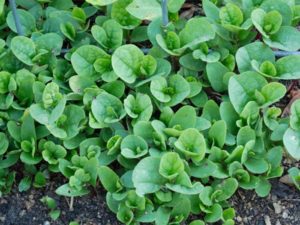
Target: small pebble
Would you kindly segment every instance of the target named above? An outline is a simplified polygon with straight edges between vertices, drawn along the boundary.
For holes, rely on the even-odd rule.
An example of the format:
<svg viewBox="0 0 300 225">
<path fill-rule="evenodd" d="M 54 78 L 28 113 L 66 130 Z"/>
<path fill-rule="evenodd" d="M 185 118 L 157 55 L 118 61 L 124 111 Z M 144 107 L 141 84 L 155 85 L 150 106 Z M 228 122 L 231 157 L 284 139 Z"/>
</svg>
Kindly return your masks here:
<svg viewBox="0 0 300 225">
<path fill-rule="evenodd" d="M 45 221 L 43 225 L 50 225 L 50 222 L 49 221 Z"/>
<path fill-rule="evenodd" d="M 264 217 L 265 225 L 271 225 L 271 221 L 269 216 L 267 215 L 265 216 Z"/>
<path fill-rule="evenodd" d="M 242 222 L 242 218 L 239 216 L 235 219 L 239 222 Z"/>
<path fill-rule="evenodd" d="M 274 206 L 275 212 L 276 214 L 280 214 L 282 212 L 282 208 L 280 204 L 276 203 L 273 203 L 273 208 Z"/>
<path fill-rule="evenodd" d="M 277 196 L 276 195 L 272 195 L 271 198 L 273 202 L 276 202 L 277 200 Z"/>
<path fill-rule="evenodd" d="M 282 215 L 282 216 L 284 219 L 288 218 L 288 214 L 287 211 L 284 211 Z"/>
</svg>

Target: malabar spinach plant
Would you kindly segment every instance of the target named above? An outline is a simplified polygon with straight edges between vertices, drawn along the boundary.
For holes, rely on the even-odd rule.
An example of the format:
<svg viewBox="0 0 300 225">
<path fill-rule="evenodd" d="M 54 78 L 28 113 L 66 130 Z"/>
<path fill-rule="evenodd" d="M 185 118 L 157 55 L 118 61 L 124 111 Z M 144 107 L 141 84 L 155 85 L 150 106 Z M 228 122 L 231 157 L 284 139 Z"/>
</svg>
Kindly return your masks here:
<svg viewBox="0 0 300 225">
<path fill-rule="evenodd" d="M 160 225 L 177 224 L 187 221 L 192 225 L 220 222 L 226 225 L 234 224 L 235 213 L 228 201 L 237 189 L 254 190 L 261 197 L 267 196 L 271 188 L 270 179 L 279 177 L 285 172 L 281 162 L 283 156 L 300 159 L 300 102 L 295 100 L 290 110 L 290 117 L 282 117 L 282 107 L 277 104 L 287 93 L 286 87 L 279 80 L 300 80 L 300 55 L 294 54 L 277 59 L 275 51 L 298 51 L 300 47 L 300 33 L 296 27 L 300 21 L 300 0 L 207 0 L 199 1 L 204 11 L 190 19 L 180 15 L 184 0 L 91 0 L 81 1 L 35 0 L 25 1 L 17 0 L 17 18 L 5 1 L 0 1 L 0 150 L 0 195 L 8 193 L 16 181 L 20 191 L 27 191 L 31 186 L 42 187 L 54 176 L 63 175 L 67 181 L 56 189 L 57 194 L 73 198 L 88 194 L 92 188 L 105 188 L 107 205 L 116 215 L 119 221 L 128 225 L 147 223 Z M 45 196 L 43 200 L 51 210 L 50 216 L 56 218 L 59 214 L 52 199 Z M 292 180 L 299 189 L 299 169 L 293 168 L 288 171 Z M 22 179 L 15 179 L 17 173 L 21 173 Z M 192 215 L 197 215 L 198 220 L 191 221 Z"/>
</svg>

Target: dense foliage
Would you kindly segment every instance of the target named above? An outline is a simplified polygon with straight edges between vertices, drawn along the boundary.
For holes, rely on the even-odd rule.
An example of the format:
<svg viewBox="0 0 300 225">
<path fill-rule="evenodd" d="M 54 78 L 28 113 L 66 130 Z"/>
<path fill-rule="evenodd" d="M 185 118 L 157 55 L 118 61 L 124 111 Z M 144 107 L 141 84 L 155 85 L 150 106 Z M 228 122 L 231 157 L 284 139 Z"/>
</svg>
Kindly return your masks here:
<svg viewBox="0 0 300 225">
<path fill-rule="evenodd" d="M 272 50 L 295 51 L 300 49 L 300 32 L 295 28 L 300 22 L 300 0 L 203 0 L 200 15 L 189 19 L 179 16 L 184 0 L 169 0 L 167 5 L 169 24 L 163 24 L 160 0 L 88 0 L 82 4 L 67 0 L 17 0 L 22 35 L 18 35 L 14 15 L 4 0 L 0 0 L 0 21 L 1 26 L 0 52 L 0 194 L 7 194 L 16 181 L 20 191 L 26 191 L 32 186 L 42 188 L 53 175 L 61 174 L 69 181 L 56 189 L 57 194 L 72 197 L 88 194 L 91 187 L 99 188 L 99 182 L 107 191 L 106 201 L 109 207 L 123 224 L 154 223 L 158 225 L 179 224 L 195 215 L 203 220 L 195 220 L 189 225 L 199 225 L 221 221 L 226 225 L 234 224 L 234 210 L 227 201 L 238 188 L 255 191 L 261 197 L 267 196 L 271 188 L 269 179 L 279 177 L 284 173 L 281 163 L 283 154 L 300 160 L 300 100 L 293 102 L 290 118 L 281 117 L 282 110 L 276 103 L 286 95 L 286 87 L 278 81 L 300 79 L 300 55 L 291 55 L 278 59 Z M 51 209 L 50 216 L 57 219 L 59 213 L 52 198 L 46 197 L 42 200 Z M 300 173 L 298 168 L 292 168 L 289 172 L 295 184 L 299 187 Z M 15 180 L 16 173 L 21 173 L 22 180 Z"/>
</svg>

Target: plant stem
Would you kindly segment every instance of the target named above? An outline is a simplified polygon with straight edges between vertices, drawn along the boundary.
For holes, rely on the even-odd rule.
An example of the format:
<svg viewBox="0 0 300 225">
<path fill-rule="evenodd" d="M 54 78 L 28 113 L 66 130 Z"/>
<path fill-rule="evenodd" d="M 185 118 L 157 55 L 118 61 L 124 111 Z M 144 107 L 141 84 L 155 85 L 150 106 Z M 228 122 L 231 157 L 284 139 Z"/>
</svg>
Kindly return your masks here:
<svg viewBox="0 0 300 225">
<path fill-rule="evenodd" d="M 14 20 L 16 27 L 18 35 L 23 36 L 24 36 L 24 33 L 21 25 L 19 16 L 18 14 L 15 0 L 9 0 L 10 6 L 11 7 L 14 19 Z"/>
<path fill-rule="evenodd" d="M 277 57 L 281 57 L 293 55 L 300 55 L 300 51 L 274 51 L 275 56 Z"/>
<path fill-rule="evenodd" d="M 72 211 L 75 209 L 73 207 L 74 203 L 74 197 L 73 195 L 70 199 L 69 210 Z"/>
<path fill-rule="evenodd" d="M 169 22 L 168 15 L 168 0 L 163 0 L 161 1 L 162 9 L 162 23 L 163 27 L 166 27 L 167 26 Z"/>
</svg>

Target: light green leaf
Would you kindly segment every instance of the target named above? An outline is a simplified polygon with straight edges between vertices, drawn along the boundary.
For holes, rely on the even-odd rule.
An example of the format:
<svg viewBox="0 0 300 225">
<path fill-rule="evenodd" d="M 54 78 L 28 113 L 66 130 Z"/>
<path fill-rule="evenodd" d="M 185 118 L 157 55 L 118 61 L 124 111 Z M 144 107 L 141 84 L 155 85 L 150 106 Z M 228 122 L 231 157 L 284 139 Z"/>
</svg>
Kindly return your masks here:
<svg viewBox="0 0 300 225">
<path fill-rule="evenodd" d="M 128 135 L 122 140 L 121 145 L 121 154 L 126 158 L 134 159 L 135 158 L 139 158 L 147 154 L 148 152 L 148 145 L 146 141 L 141 137 L 134 135 Z"/>
<path fill-rule="evenodd" d="M 133 16 L 141 20 L 151 20 L 161 17 L 162 13 L 161 6 L 157 0 L 150 0 L 146 1 L 140 0 L 133 0 L 126 8 L 127 11 Z"/>
<path fill-rule="evenodd" d="M 290 55 L 292 56 L 288 56 L 281 58 L 275 63 L 277 71 L 277 77 L 280 79 L 287 80 L 296 79 L 300 79 L 300 56 L 298 55 Z"/>
<path fill-rule="evenodd" d="M 91 109 L 95 119 L 104 127 L 108 126 L 106 124 L 114 123 L 117 122 L 123 118 L 126 114 L 125 110 L 124 110 L 122 102 L 116 97 L 112 95 L 105 92 L 101 92 L 92 103 Z"/>
<path fill-rule="evenodd" d="M 142 20 L 140 20 L 129 13 L 126 8 L 134 1 L 132 0 L 120 0 L 122 1 L 118 1 L 113 4 L 111 10 L 111 15 L 112 19 L 114 19 L 125 29 L 132 29 L 140 25 L 141 21 Z"/>
<path fill-rule="evenodd" d="M 270 39 L 268 39 L 264 38 L 264 42 L 271 47 L 286 51 L 296 51 L 300 49 L 300 44 L 298 40 L 300 39 L 300 30 L 299 32 L 296 28 L 288 26 L 282 26 L 277 33 L 270 36 Z"/>
<path fill-rule="evenodd" d="M 185 154 L 185 156 L 189 159 L 190 157 L 193 161 L 197 162 L 201 161 L 204 157 L 206 152 L 206 145 L 205 140 L 202 134 L 197 130 L 193 128 L 190 128 L 183 131 L 176 142 L 175 143 L 175 147 L 180 151 Z"/>
<path fill-rule="evenodd" d="M 194 46 L 200 43 L 201 43 L 214 39 L 215 35 L 215 33 L 214 29 L 207 19 L 203 17 L 199 18 L 193 18 L 189 20 L 183 30 L 179 33 L 179 37 L 181 42 L 181 46 L 187 46 L 189 47 Z"/>
<path fill-rule="evenodd" d="M 229 73 L 229 69 L 221 63 L 220 62 L 216 62 L 214 63 L 208 63 L 206 67 L 207 76 L 210 83 L 212 87 L 215 91 L 222 92 L 226 90 L 227 90 L 227 86 L 225 82 L 224 81 L 225 75 L 228 71 Z"/>
<path fill-rule="evenodd" d="M 283 138 L 283 142 L 285 147 L 287 151 L 291 156 L 297 160 L 300 160 L 300 135 L 299 131 L 296 131 L 290 128 L 288 128 L 284 134 Z"/>
<path fill-rule="evenodd" d="M 112 66 L 114 70 L 115 73 L 123 80 L 128 83 L 134 83 L 136 80 L 140 75 L 140 64 L 143 59 L 144 55 L 142 51 L 137 47 L 134 45 L 131 44 L 127 45 L 122 45 L 124 46 L 118 48 L 114 53 L 112 57 Z"/>
<path fill-rule="evenodd" d="M 109 5 L 119 0 L 87 0 L 85 1 L 93 5 L 100 6 L 104 6 Z"/>
<path fill-rule="evenodd" d="M 154 193 L 158 191 L 163 185 L 166 181 L 166 179 L 162 177 L 159 173 L 160 158 L 152 157 L 149 157 L 142 159 L 136 166 L 133 171 L 132 179 L 137 193 L 138 194 L 142 196 L 146 194 Z"/>
<path fill-rule="evenodd" d="M 103 50 L 95 46 L 91 45 L 86 45 L 79 48 L 72 54 L 71 59 L 72 65 L 74 69 L 79 76 L 91 77 L 92 79 L 96 80 L 100 78 L 100 75 L 95 71 L 94 66 L 95 61 L 100 58 L 106 57 L 107 55 Z"/>
<path fill-rule="evenodd" d="M 36 21 L 32 14 L 25 10 L 21 9 L 17 9 L 17 12 L 20 19 L 21 28 L 25 35 L 27 36 L 31 34 L 36 28 Z M 17 33 L 15 22 L 12 11 L 10 11 L 7 16 L 6 20 L 7 24 L 12 31 L 16 33 Z"/>
<path fill-rule="evenodd" d="M 260 75 L 255 72 L 252 72 L 248 71 L 250 72 L 245 72 L 239 75 L 231 77 L 229 81 L 229 95 L 231 102 L 235 109 L 240 114 L 248 102 L 253 100 L 255 99 L 254 95 L 256 90 L 261 90 L 267 83 L 267 81 Z"/>
<path fill-rule="evenodd" d="M 256 42 L 249 44 L 242 47 L 237 51 L 236 56 L 237 65 L 240 72 L 245 72 L 253 69 L 251 64 L 252 60 L 255 60 L 260 66 L 263 62 L 268 61 L 272 62 L 270 63 L 275 63 L 275 56 L 272 50 L 268 46 L 261 42 Z"/>
<path fill-rule="evenodd" d="M 36 54 L 36 47 L 33 41 L 30 39 L 26 37 L 20 36 L 16 36 L 18 37 L 14 37 L 11 42 L 11 49 L 13 53 L 19 60 L 27 65 L 31 66 L 34 64 L 32 60 L 33 58 Z"/>
<path fill-rule="evenodd" d="M 179 153 L 172 152 L 168 152 L 163 155 L 160 162 L 159 173 L 164 177 L 169 180 L 171 180 L 175 179 L 178 175 L 184 171 L 184 166 L 183 162 L 178 154 Z"/>
</svg>

